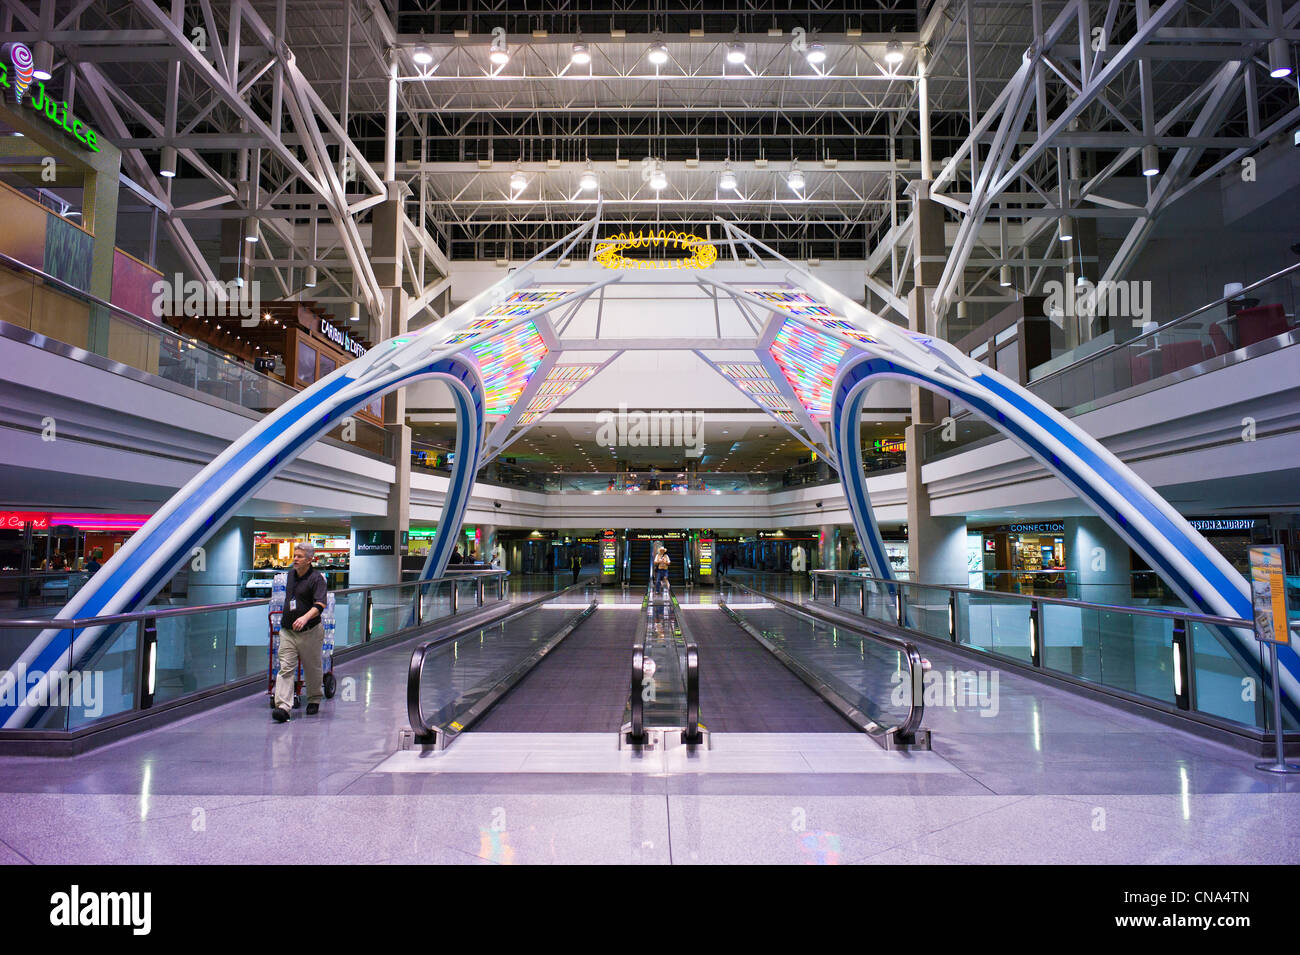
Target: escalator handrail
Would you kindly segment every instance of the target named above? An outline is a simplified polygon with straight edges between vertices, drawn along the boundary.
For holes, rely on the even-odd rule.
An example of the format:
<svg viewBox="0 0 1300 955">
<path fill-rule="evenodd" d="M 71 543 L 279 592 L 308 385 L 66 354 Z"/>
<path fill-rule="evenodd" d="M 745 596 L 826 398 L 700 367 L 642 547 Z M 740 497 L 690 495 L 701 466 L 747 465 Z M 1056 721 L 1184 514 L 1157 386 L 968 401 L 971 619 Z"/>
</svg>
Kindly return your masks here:
<svg viewBox="0 0 1300 955">
<path fill-rule="evenodd" d="M 698 645 L 692 638 L 677 598 L 669 592 L 676 619 L 685 643 L 686 669 L 685 677 L 686 691 L 686 725 L 683 737 L 689 742 L 697 742 L 701 737 L 700 723 L 699 682 L 699 658 Z"/>
<path fill-rule="evenodd" d="M 629 736 L 632 740 L 639 741 L 644 738 L 644 700 L 642 696 L 644 681 L 644 646 L 640 643 L 635 643 L 633 647 L 631 692 L 629 698 L 630 715 L 629 724 Z"/>
<path fill-rule="evenodd" d="M 433 741 L 438 728 L 428 723 L 422 711 L 421 685 L 422 674 L 428 652 L 483 626 L 494 626 L 505 622 L 580 585 L 572 584 L 557 591 L 548 592 L 532 600 L 515 605 L 515 608 L 487 623 L 462 626 L 420 643 L 413 650 L 408 668 L 407 689 L 407 715 L 416 740 L 422 742 Z M 439 620 L 433 626 L 447 621 Z M 453 622 L 464 622 L 449 618 Z"/>
<path fill-rule="evenodd" d="M 908 681 L 912 690 L 910 708 L 905 718 L 893 731 L 901 739 L 910 740 L 920 728 L 924 714 L 924 681 L 925 663 L 915 643 L 867 627 L 882 627 L 888 626 L 871 620 L 863 620 L 863 626 L 855 627 L 873 640 L 886 645 L 898 651 L 908 664 Z M 778 596 L 760 591 L 738 582 L 727 581 L 729 585 L 776 603 L 792 611 L 814 620 L 819 619 L 807 613 L 797 604 Z M 722 608 L 743 626 L 747 626 L 723 599 Z"/>
</svg>

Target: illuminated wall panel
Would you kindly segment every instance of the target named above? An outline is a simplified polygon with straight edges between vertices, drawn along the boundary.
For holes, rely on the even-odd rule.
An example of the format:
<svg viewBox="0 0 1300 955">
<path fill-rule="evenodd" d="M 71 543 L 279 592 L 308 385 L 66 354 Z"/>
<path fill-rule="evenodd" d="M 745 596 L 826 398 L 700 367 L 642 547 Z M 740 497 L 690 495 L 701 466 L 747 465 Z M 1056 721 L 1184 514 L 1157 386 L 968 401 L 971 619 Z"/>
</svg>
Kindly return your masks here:
<svg viewBox="0 0 1300 955">
<path fill-rule="evenodd" d="M 523 414 L 519 418 L 519 425 L 530 424 L 549 411 L 574 392 L 601 367 L 600 363 L 555 365 L 540 386 Z"/>
<path fill-rule="evenodd" d="M 831 408 L 832 385 L 839 362 L 848 350 L 848 346 L 827 335 L 820 334 L 792 320 L 787 320 L 778 332 L 769 350 L 804 407 L 813 415 L 829 415 Z"/>
<path fill-rule="evenodd" d="M 534 323 L 530 321 L 503 333 L 470 346 L 469 350 L 478 362 L 485 386 L 484 402 L 486 414 L 507 414 L 517 400 L 548 350 Z"/>
</svg>

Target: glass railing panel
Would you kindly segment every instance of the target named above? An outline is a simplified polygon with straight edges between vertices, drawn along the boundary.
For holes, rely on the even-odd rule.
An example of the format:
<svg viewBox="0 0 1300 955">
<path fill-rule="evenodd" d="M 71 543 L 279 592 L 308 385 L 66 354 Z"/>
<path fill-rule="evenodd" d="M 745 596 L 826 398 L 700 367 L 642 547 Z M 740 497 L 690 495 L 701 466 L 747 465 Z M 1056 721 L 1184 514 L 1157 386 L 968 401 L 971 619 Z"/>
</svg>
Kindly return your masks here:
<svg viewBox="0 0 1300 955">
<path fill-rule="evenodd" d="M 980 650 L 997 653 L 1024 662 L 1032 662 L 1030 614 L 1031 602 L 1009 596 L 1000 596 L 994 593 L 968 593 L 963 595 L 966 599 L 958 603 L 960 613 L 959 642 Z"/>
<path fill-rule="evenodd" d="M 0 267 L 0 321 L 30 330 L 33 311 L 33 300 L 36 293 L 34 283 L 30 277 L 11 269 Z"/>
<path fill-rule="evenodd" d="M 335 648 L 356 646 L 365 642 L 367 621 L 366 608 L 366 595 L 363 590 L 335 596 L 336 625 L 335 630 Z"/>
<path fill-rule="evenodd" d="M 684 655 L 685 641 L 678 614 L 672 604 L 651 599 L 646 606 L 646 629 L 644 646 L 646 678 L 643 684 L 644 724 L 647 728 L 670 727 L 684 727 L 686 723 L 686 680 Z"/>
<path fill-rule="evenodd" d="M 835 626 L 776 607 L 753 607 L 737 593 L 737 599 L 727 604 L 735 614 L 774 646 L 788 654 L 790 658 L 880 725 L 887 728 L 903 725 L 912 708 L 912 686 L 906 658 L 901 651 L 860 633 Z M 707 661 L 701 661 L 702 672 L 707 673 Z"/>
<path fill-rule="evenodd" d="M 1217 300 L 1180 316 L 1152 312 L 1144 317 L 1144 326 L 1157 326 L 1143 332 L 1129 319 L 1115 319 L 1099 351 L 1096 339 L 1079 347 L 1076 359 L 1066 352 L 1030 371 L 1029 390 L 1066 415 L 1088 410 L 1110 396 L 1181 374 L 1210 361 L 1236 362 L 1246 359 L 1245 349 L 1259 350 L 1286 347 L 1300 341 L 1296 319 L 1297 301 L 1295 277 L 1300 265 L 1292 265 L 1228 300 Z M 925 431 L 921 440 L 923 460 L 931 460 L 991 438 L 994 429 L 963 414 L 950 424 Z M 1162 295 L 1152 305 L 1158 310 L 1165 300 Z"/>
<path fill-rule="evenodd" d="M 897 624 L 897 585 L 879 578 L 859 577 L 859 585 L 865 592 L 865 616 L 876 621 Z"/>
<path fill-rule="evenodd" d="M 1104 610 L 1098 612 L 1097 629 L 1101 660 L 1101 684 L 1171 703 L 1175 701 L 1175 688 L 1173 646 L 1173 619 L 1127 613 L 1122 610 Z"/>
<path fill-rule="evenodd" d="M 941 640 L 950 640 L 948 591 L 931 587 L 921 587 L 899 584 L 903 598 L 905 623 L 910 628 Z"/>
<path fill-rule="evenodd" d="M 155 688 L 153 696 L 156 704 L 224 684 L 229 679 L 226 672 L 227 650 L 233 614 L 229 611 L 221 610 L 156 618 L 157 640 L 154 674 Z M 269 636 L 268 624 L 264 619 L 259 628 Z"/>
<path fill-rule="evenodd" d="M 400 586 L 377 588 L 371 591 L 370 622 L 370 640 L 379 640 L 413 626 L 414 616 L 414 600 L 419 588 L 418 584 L 405 584 Z"/>
<path fill-rule="evenodd" d="M 227 640 L 226 678 L 229 683 L 260 672 L 269 672 L 268 648 L 270 639 L 269 604 L 260 603 L 252 606 L 240 606 L 229 611 L 231 639 Z"/>
<path fill-rule="evenodd" d="M 481 699 L 504 679 L 511 675 L 574 615 L 565 610 L 542 610 L 517 615 L 503 622 L 476 630 L 429 650 L 421 673 L 420 696 L 422 711 L 429 725 L 446 727 L 461 720 Z"/>
<path fill-rule="evenodd" d="M 1044 602 L 1040 607 L 1040 616 L 1043 626 L 1043 640 L 1042 661 L 1045 668 L 1097 683 L 1102 683 L 1101 647 L 1099 613 L 1097 609 Z"/>
<path fill-rule="evenodd" d="M 1226 648 L 1215 627 L 1191 621 L 1188 632 L 1193 664 L 1193 677 L 1196 690 L 1194 701 L 1197 711 L 1242 723 L 1263 727 L 1271 726 L 1271 687 L 1262 686 Z M 1250 631 L 1241 631 L 1248 637 L 1254 638 Z"/>
<path fill-rule="evenodd" d="M 117 627 L 106 649 L 96 659 L 91 667 L 77 672 L 81 679 L 83 697 L 55 718 L 60 722 L 58 728 L 73 730 L 109 717 L 133 710 L 137 705 L 137 697 L 140 684 L 140 642 L 141 622 L 133 622 Z M 93 700 L 86 693 L 86 687 L 94 687 Z"/>
</svg>

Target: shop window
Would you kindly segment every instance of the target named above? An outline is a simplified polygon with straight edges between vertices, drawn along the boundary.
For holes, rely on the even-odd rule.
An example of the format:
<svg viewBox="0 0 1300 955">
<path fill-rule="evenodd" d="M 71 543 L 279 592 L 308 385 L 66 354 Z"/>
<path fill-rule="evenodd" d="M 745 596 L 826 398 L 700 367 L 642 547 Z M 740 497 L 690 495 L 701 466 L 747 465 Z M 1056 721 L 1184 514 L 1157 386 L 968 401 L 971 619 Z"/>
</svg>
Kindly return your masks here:
<svg viewBox="0 0 1300 955">
<path fill-rule="evenodd" d="M 996 370 L 1015 382 L 1020 382 L 1020 368 L 1018 342 L 1013 342 L 1000 348 L 996 353 Z"/>
<path fill-rule="evenodd" d="M 334 359 L 321 352 L 318 357 L 318 363 L 317 378 L 324 378 L 334 371 L 337 365 Z"/>
<path fill-rule="evenodd" d="M 317 354 L 314 348 L 304 342 L 299 342 L 297 348 L 297 356 L 295 374 L 295 383 L 299 385 L 310 385 L 316 381 L 316 366 Z"/>
</svg>

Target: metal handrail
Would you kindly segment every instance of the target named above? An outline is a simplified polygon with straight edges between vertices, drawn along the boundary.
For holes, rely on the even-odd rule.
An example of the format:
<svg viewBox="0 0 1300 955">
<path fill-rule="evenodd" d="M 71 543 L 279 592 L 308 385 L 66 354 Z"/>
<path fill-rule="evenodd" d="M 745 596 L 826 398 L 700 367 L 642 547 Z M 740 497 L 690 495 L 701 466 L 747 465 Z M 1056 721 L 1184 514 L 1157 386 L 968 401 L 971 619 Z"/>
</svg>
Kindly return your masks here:
<svg viewBox="0 0 1300 955">
<path fill-rule="evenodd" d="M 649 589 L 646 590 L 638 615 L 638 623 L 633 645 L 631 683 L 629 698 L 629 724 L 628 741 L 635 743 L 645 742 L 644 711 L 644 700 L 642 695 L 645 677 L 645 646 L 648 629 L 646 615 L 649 599 Z"/>
<path fill-rule="evenodd" d="M 871 580 L 889 586 L 941 590 L 955 594 L 962 593 L 984 596 L 994 595 L 998 597 L 1032 603 L 1050 603 L 1085 609 L 1131 613 L 1136 615 L 1176 619 L 1220 626 L 1254 628 L 1251 619 L 1209 615 L 1189 610 L 1172 610 L 1165 608 L 1149 608 L 1104 604 L 1068 598 L 1018 594 L 974 588 L 888 579 L 855 572 L 822 569 L 811 571 L 815 575 L 833 576 L 842 579 Z"/>
<path fill-rule="evenodd" d="M 155 334 L 167 334 L 189 344 L 195 339 L 160 323 L 152 322 L 83 290 L 79 289 L 63 280 L 8 255 L 0 251 L 0 264 L 15 270 L 28 273 L 62 293 L 111 312 L 117 317 L 145 331 Z M 225 353 L 220 352 L 200 341 L 198 346 L 204 351 L 239 368 L 240 372 L 254 378 L 259 378 L 296 393 L 296 389 L 279 379 L 265 374 Z"/>
<path fill-rule="evenodd" d="M 421 687 L 423 670 L 429 651 L 461 636 L 468 631 L 458 629 L 420 643 L 413 650 L 408 667 L 407 686 L 407 714 L 416 742 L 429 743 L 436 741 L 439 728 L 428 722 L 423 713 Z M 492 621 L 493 625 L 502 623 L 580 585 L 574 584 L 556 591 L 545 593 L 536 598 L 519 604 L 499 618 Z M 584 613 L 589 614 L 595 607 L 594 600 Z M 565 625 L 570 629 L 580 621 L 575 620 Z M 470 632 L 478 627 L 470 627 Z"/>
<path fill-rule="evenodd" d="M 1115 342 L 1038 378 L 1031 379 L 1026 386 L 1032 391 L 1034 387 L 1067 372 L 1076 370 L 1081 366 L 1126 348 L 1130 348 L 1134 343 L 1163 333 L 1203 312 L 1243 297 L 1249 292 L 1300 270 L 1300 263 L 1295 263 L 1277 272 L 1256 281 L 1236 292 L 1223 296 L 1123 342 Z M 976 418 L 971 411 L 967 411 L 955 416 L 955 420 L 959 421 Z M 927 434 L 939 429 L 929 429 Z"/>
<path fill-rule="evenodd" d="M 64 619 L 60 618 L 0 619 L 0 628 L 31 629 L 83 629 L 93 626 L 104 626 L 135 622 L 148 619 L 164 618 L 269 605 L 270 597 L 248 600 L 195 606 L 159 608 L 123 614 L 84 618 Z M 485 578 L 495 576 L 504 578 L 507 571 L 499 570 L 461 572 L 454 576 L 445 576 L 422 581 L 412 581 L 383 585 L 362 586 L 333 591 L 336 598 L 358 593 L 371 593 L 405 587 L 419 586 L 422 590 L 425 585 L 480 577 Z"/>
<path fill-rule="evenodd" d="M 1066 371 L 1095 360 L 1103 356 L 1131 346 L 1133 342 L 1160 334 L 1200 313 L 1243 297 L 1250 291 L 1300 270 L 1300 263 L 1295 263 L 1273 274 L 1252 283 L 1241 290 L 1214 300 L 1124 342 L 1116 342 L 1081 358 L 1077 361 L 1031 381 L 1031 385 L 1048 380 Z"/>
<path fill-rule="evenodd" d="M 701 741 L 699 689 L 699 655 L 698 644 L 692 637 L 676 595 L 669 594 L 676 622 L 684 640 L 686 664 L 685 682 L 686 694 L 686 724 L 683 734 L 683 741 L 689 743 L 697 743 Z"/>
</svg>

